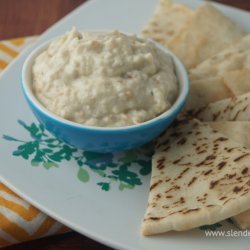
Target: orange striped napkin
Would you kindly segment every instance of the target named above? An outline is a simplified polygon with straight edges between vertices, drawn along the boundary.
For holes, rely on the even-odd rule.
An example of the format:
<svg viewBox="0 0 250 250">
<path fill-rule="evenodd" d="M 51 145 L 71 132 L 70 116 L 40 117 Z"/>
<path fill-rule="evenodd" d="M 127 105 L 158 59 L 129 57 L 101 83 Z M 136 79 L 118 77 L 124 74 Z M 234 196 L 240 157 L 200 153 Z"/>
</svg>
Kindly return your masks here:
<svg viewBox="0 0 250 250">
<path fill-rule="evenodd" d="M 18 243 L 55 234 L 68 232 L 70 230 L 40 211 L 22 199 L 9 189 L 0 182 L 0 247 Z M 31 37 L 27 38 L 21 38 L 3 41 L 0 42 L 0 73 L 21 51 L 35 40 L 35 37 Z"/>
<path fill-rule="evenodd" d="M 30 37 L 26 38 L 20 38 L 2 41 L 0 41 L 0 72 L 6 67 L 7 67 L 10 62 L 19 54 L 22 50 L 33 42 L 34 42 L 36 38 L 34 37 Z"/>
</svg>

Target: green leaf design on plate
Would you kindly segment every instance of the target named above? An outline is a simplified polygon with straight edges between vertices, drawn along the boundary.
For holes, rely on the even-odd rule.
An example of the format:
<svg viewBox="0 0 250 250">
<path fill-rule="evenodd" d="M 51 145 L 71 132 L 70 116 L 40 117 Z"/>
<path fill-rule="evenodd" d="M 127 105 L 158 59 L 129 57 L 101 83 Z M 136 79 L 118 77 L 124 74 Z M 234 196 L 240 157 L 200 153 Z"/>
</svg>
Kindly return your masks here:
<svg viewBox="0 0 250 250">
<path fill-rule="evenodd" d="M 128 166 L 126 165 L 122 165 L 119 169 L 115 170 L 112 171 L 113 174 L 118 177 L 119 180 L 126 183 L 130 185 L 140 185 L 142 184 L 140 179 L 139 179 L 137 174 L 128 170 Z"/>
<path fill-rule="evenodd" d="M 104 182 L 100 182 L 98 183 L 97 184 L 102 187 L 100 188 L 105 191 L 109 191 L 110 189 L 110 183 Z"/>
<path fill-rule="evenodd" d="M 43 164 L 44 168 L 49 169 L 53 167 L 58 167 L 58 165 L 54 162 L 49 161 L 47 162 L 43 162 Z"/>
<path fill-rule="evenodd" d="M 98 174 L 102 177 L 105 177 L 106 175 L 104 171 L 102 170 L 97 169 L 92 171 L 94 171 L 94 172 Z"/>
<path fill-rule="evenodd" d="M 29 159 L 29 156 L 33 154 L 35 152 L 36 152 L 38 146 L 37 142 L 28 142 L 23 144 L 22 143 L 19 147 L 18 145 L 17 151 L 16 149 L 13 153 L 14 156 L 21 156 L 25 159 Z"/>
<path fill-rule="evenodd" d="M 79 168 L 77 176 L 80 181 L 84 182 L 88 182 L 89 180 L 89 176 L 88 172 L 84 169 L 83 168 Z"/>
<path fill-rule="evenodd" d="M 124 156 L 125 157 L 123 157 L 119 160 L 124 163 L 122 164 L 128 164 L 132 162 L 136 161 L 137 157 L 137 155 L 135 151 L 130 150 L 126 152 Z"/>
<path fill-rule="evenodd" d="M 123 183 L 120 183 L 119 188 L 119 190 L 123 191 L 125 189 L 132 189 L 135 187 L 132 185 L 127 184 Z"/>
<path fill-rule="evenodd" d="M 79 168 L 77 174 L 77 179 L 84 183 L 89 181 L 94 173 L 99 180 L 97 184 L 103 191 L 109 191 L 112 185 L 116 183 L 119 190 L 131 190 L 135 187 L 142 184 L 142 177 L 150 174 L 151 170 L 151 158 L 153 151 L 151 143 L 138 149 L 114 154 L 110 153 L 105 153 L 105 154 L 79 150 L 71 146 L 66 144 L 49 134 L 41 124 L 31 123 L 30 125 L 19 119 L 18 122 L 29 134 L 25 141 L 8 135 L 3 135 L 2 137 L 6 142 L 18 144 L 16 149 L 13 150 L 12 155 L 16 157 L 20 157 L 30 161 L 31 166 L 36 167 L 42 167 L 47 170 L 54 168 L 58 168 L 61 162 L 70 161 L 76 164 Z"/>
<path fill-rule="evenodd" d="M 19 140 L 13 137 L 7 135 L 3 135 L 3 139 L 10 141 L 19 141 Z"/>
<path fill-rule="evenodd" d="M 148 175 L 149 173 L 150 175 L 151 169 L 151 162 L 149 161 L 142 160 L 138 160 L 137 163 L 141 166 L 143 167 L 140 169 L 140 174 L 144 176 Z"/>
</svg>

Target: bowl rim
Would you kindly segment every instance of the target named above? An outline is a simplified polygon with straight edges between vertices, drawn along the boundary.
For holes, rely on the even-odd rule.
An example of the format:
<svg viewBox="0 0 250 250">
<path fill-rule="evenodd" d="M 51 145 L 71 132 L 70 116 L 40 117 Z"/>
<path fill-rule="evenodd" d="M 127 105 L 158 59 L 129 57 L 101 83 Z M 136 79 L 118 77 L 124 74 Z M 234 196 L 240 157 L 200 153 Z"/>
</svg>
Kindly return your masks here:
<svg viewBox="0 0 250 250">
<path fill-rule="evenodd" d="M 149 126 L 164 120 L 176 111 L 178 111 L 179 107 L 184 105 L 189 93 L 189 79 L 187 71 L 185 67 L 179 58 L 169 49 L 151 39 L 147 38 L 142 38 L 137 34 L 128 34 L 130 33 L 119 31 L 122 33 L 128 35 L 136 35 L 138 38 L 146 40 L 153 43 L 156 47 L 166 54 L 170 55 L 173 60 L 174 65 L 176 71 L 178 70 L 182 78 L 182 80 L 178 76 L 176 72 L 176 77 L 177 76 L 179 90 L 178 95 L 175 101 L 169 109 L 154 118 L 144 122 L 138 124 L 116 127 L 102 127 L 82 124 L 65 119 L 57 115 L 50 111 L 41 104 L 35 96 L 33 92 L 31 87 L 32 81 L 29 81 L 33 62 L 37 56 L 47 49 L 50 43 L 54 40 L 62 36 L 57 36 L 44 42 L 35 48 L 33 50 L 26 58 L 22 68 L 21 83 L 23 91 L 26 97 L 38 110 L 51 119 L 68 126 L 72 126 L 76 128 L 83 129 L 93 130 L 98 131 L 115 131 L 132 130 L 140 128 Z M 96 30 L 92 31 L 79 31 L 82 32 L 99 32 L 101 33 L 106 32 L 110 32 L 105 30 Z"/>
</svg>

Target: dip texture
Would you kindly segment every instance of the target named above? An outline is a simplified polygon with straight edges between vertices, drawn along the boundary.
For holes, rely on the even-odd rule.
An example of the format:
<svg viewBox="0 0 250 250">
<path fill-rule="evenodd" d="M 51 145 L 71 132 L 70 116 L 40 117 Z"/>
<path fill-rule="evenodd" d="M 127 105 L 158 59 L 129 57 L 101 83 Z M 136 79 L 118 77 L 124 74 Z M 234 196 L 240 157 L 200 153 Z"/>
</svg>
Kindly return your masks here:
<svg viewBox="0 0 250 250">
<path fill-rule="evenodd" d="M 177 97 L 178 91 L 178 85 L 173 62 L 171 56 L 164 53 L 160 50 L 151 42 L 137 38 L 136 36 L 128 36 L 116 31 L 109 33 L 80 33 L 74 28 L 63 36 L 53 41 L 46 50 L 36 58 L 32 70 L 33 84 L 32 86 L 34 94 L 42 105 L 55 114 L 63 118 L 77 123 L 102 127 L 118 127 L 138 124 L 154 118 L 169 109 Z"/>
</svg>

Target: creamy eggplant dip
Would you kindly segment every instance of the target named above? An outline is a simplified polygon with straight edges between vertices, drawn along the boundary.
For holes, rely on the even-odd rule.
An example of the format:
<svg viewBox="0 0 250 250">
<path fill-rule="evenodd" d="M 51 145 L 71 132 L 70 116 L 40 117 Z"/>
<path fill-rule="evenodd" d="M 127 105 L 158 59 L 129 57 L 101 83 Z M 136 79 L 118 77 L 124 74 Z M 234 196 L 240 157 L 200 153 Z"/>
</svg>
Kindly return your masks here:
<svg viewBox="0 0 250 250">
<path fill-rule="evenodd" d="M 126 35 L 117 31 L 106 33 L 95 33 L 93 32 L 81 33 L 74 28 L 63 36 L 51 42 L 48 48 L 38 56 L 35 60 L 32 70 L 33 83 L 32 87 L 35 95 L 41 104 L 51 112 L 63 118 L 77 123 L 94 126 L 105 127 L 117 127 L 134 125 L 147 121 L 156 117 L 170 108 L 176 99 L 178 92 L 178 85 L 173 62 L 171 56 L 164 53 L 153 43 L 147 40 L 141 39 L 134 35 Z"/>
</svg>

